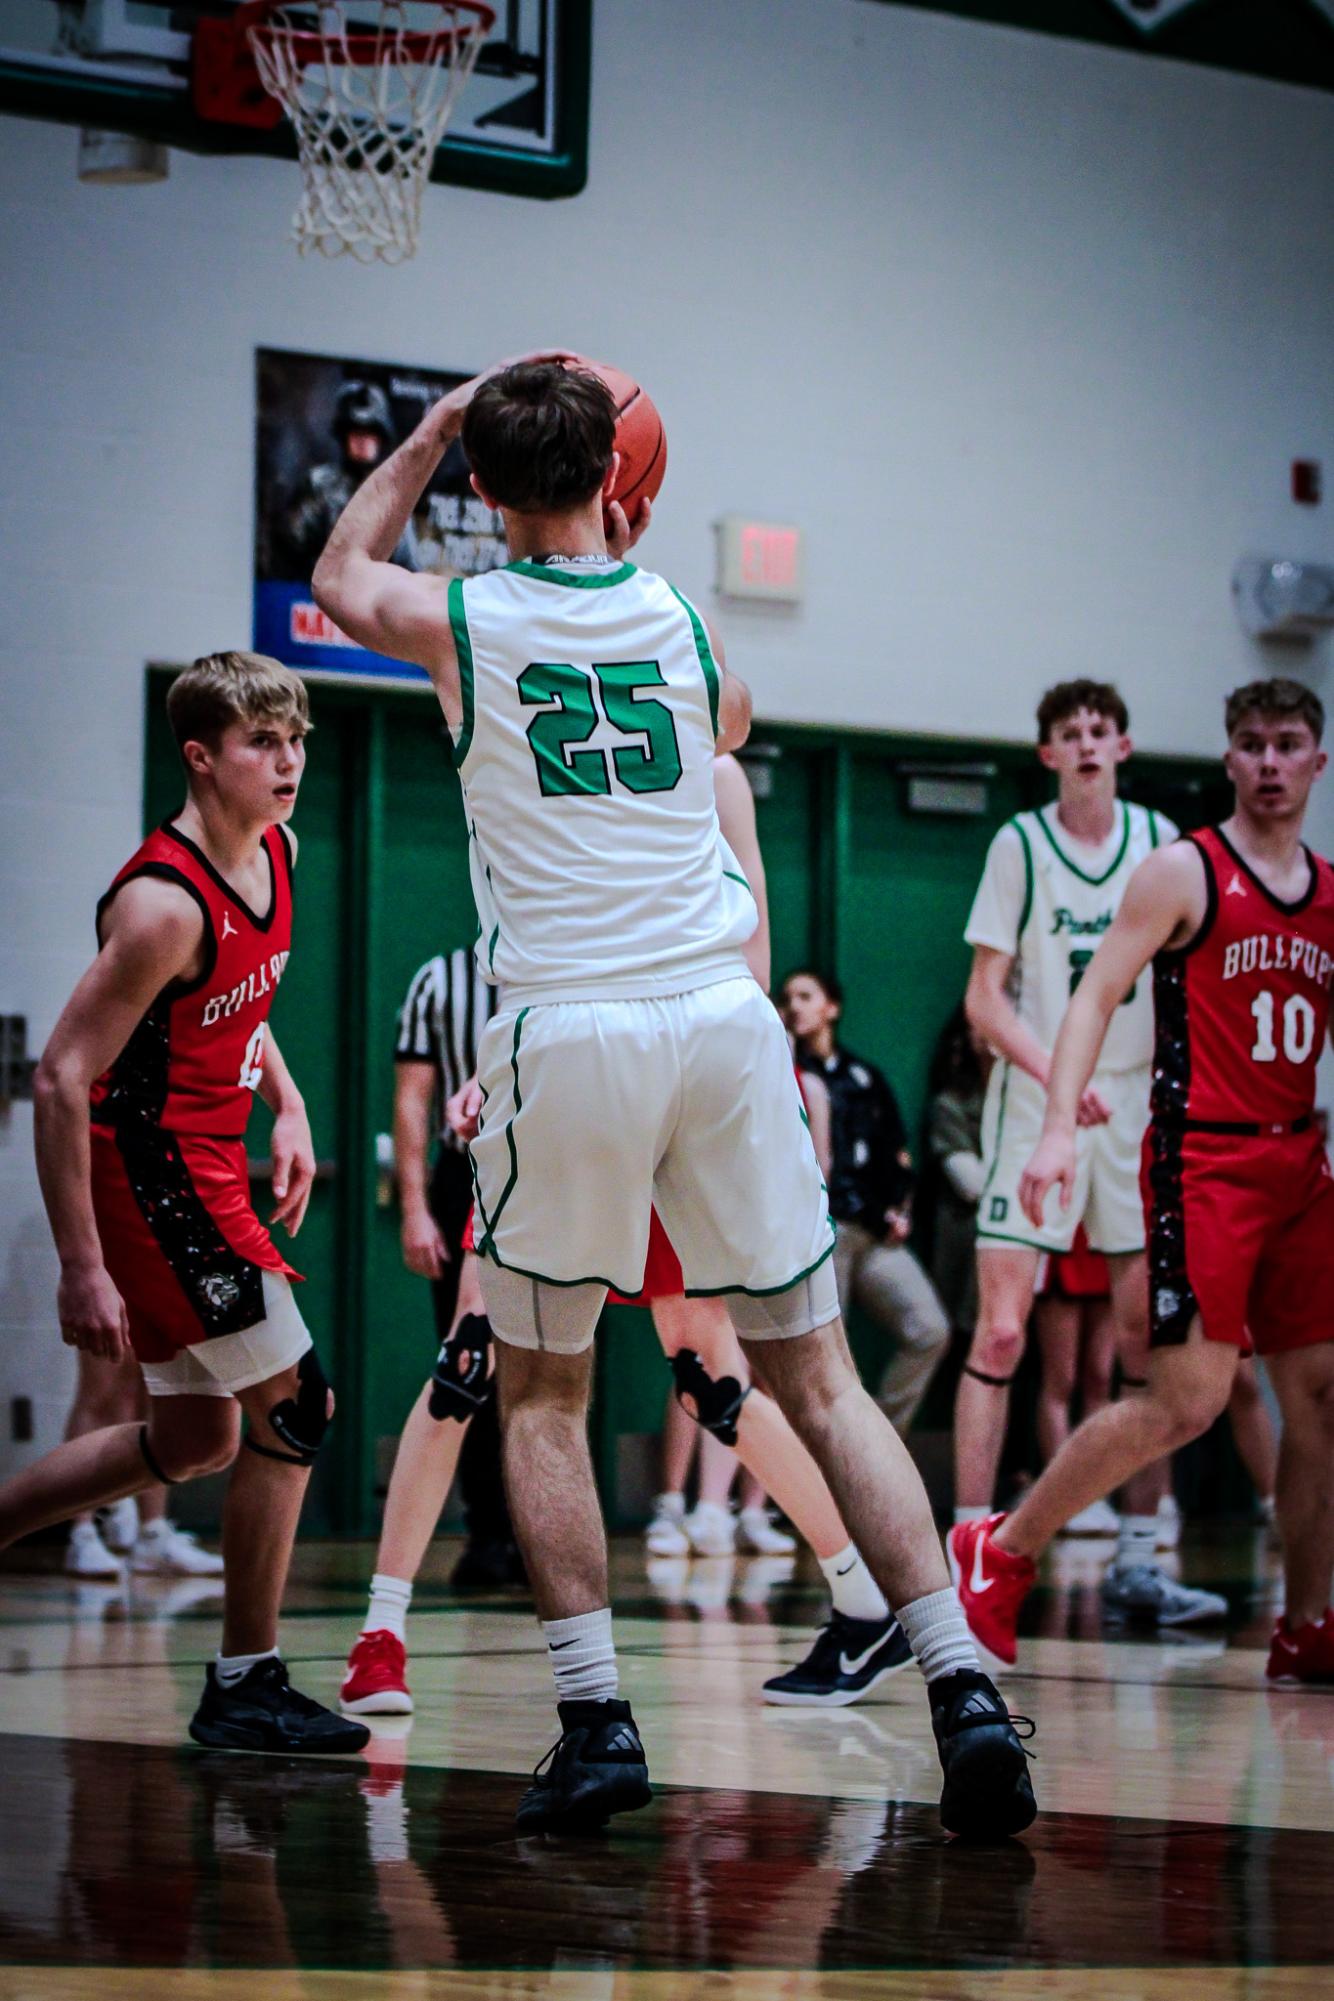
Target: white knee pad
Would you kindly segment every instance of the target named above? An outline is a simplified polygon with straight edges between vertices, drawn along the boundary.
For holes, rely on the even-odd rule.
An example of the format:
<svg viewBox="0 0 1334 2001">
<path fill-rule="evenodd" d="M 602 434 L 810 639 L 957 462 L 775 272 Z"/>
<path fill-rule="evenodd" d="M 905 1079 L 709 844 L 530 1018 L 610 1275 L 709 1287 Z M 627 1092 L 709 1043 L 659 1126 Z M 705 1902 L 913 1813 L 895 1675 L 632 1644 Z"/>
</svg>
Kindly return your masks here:
<svg viewBox="0 0 1334 2001">
<path fill-rule="evenodd" d="M 600 1284 L 558 1285 L 501 1267 L 488 1257 L 479 1258 L 479 1278 L 494 1338 L 521 1348 L 565 1354 L 579 1353 L 591 1344 L 608 1289 Z"/>
<path fill-rule="evenodd" d="M 738 1336 L 751 1340 L 792 1338 L 807 1334 L 839 1318 L 840 1308 L 832 1255 L 783 1292 L 759 1295 L 729 1292 L 725 1297 Z"/>
</svg>

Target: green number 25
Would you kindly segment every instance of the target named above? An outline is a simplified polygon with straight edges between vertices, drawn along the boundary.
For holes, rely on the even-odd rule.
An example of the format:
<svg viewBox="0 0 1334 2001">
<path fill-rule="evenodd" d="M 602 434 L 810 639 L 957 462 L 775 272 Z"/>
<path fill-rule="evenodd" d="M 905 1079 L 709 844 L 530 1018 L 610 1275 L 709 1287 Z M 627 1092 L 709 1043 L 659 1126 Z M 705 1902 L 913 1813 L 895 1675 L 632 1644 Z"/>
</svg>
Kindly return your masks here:
<svg viewBox="0 0 1334 2001">
<path fill-rule="evenodd" d="M 628 791 L 639 794 L 673 790 L 683 773 L 674 719 L 666 704 L 639 691 L 666 683 L 658 661 L 596 663 L 590 673 L 569 663 L 535 662 L 526 667 L 516 683 L 524 706 L 545 705 L 527 729 L 542 796 L 607 795 L 613 790 L 605 751 L 585 748 L 599 721 L 594 682 L 608 723 L 621 734 L 645 741 L 614 748 L 610 756 L 617 782 Z"/>
</svg>

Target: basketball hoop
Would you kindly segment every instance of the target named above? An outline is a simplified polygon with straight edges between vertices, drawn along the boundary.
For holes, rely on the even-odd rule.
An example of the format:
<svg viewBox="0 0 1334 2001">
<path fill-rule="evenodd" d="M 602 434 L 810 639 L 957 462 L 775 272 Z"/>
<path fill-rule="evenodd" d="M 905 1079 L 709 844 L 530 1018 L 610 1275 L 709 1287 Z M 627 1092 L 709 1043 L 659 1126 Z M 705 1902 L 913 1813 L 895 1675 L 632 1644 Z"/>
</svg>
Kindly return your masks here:
<svg viewBox="0 0 1334 2001">
<path fill-rule="evenodd" d="M 265 89 L 282 104 L 295 129 L 304 190 L 292 229 L 301 254 L 316 250 L 331 257 L 348 250 L 361 261 L 400 262 L 414 254 L 419 234 L 422 193 L 444 129 L 496 18 L 486 0 L 318 0 L 303 6 L 287 0 L 252 0 L 238 11 L 235 27 L 245 34 Z"/>
</svg>

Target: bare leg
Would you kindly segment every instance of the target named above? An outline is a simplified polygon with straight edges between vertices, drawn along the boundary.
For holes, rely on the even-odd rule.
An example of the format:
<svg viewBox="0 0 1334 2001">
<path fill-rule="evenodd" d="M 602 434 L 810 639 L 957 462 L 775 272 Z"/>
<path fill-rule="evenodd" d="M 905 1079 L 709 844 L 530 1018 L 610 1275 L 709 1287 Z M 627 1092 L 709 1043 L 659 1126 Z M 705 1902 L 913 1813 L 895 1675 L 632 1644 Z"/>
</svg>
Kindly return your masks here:
<svg viewBox="0 0 1334 2001">
<path fill-rule="evenodd" d="M 539 1619 L 549 1621 L 600 1610 L 609 1604 L 606 1541 L 588 1444 L 587 1409 L 593 1369 L 593 1346 L 573 1355 L 525 1349 L 498 1339 L 496 1346 L 506 1489 L 517 1539 L 532 1585 Z"/>
<path fill-rule="evenodd" d="M 1261 1390 L 1257 1361 L 1245 1357 L 1238 1367 L 1228 1408 L 1228 1415 L 1235 1444 L 1257 1495 L 1262 1500 L 1268 1500 L 1276 1494 L 1279 1458 L 1279 1443 Z"/>
<path fill-rule="evenodd" d="M 1124 1379 L 1122 1396 L 1132 1398 L 1146 1393 L 1140 1385 L 1149 1380 L 1149 1312 L 1147 1261 L 1143 1253 L 1108 1258 L 1112 1310 L 1116 1326 L 1117 1347 Z M 1143 1466 L 1126 1481 L 1122 1501 L 1127 1514 L 1143 1517 L 1156 1515 L 1160 1502 L 1171 1487 L 1171 1453 Z"/>
<path fill-rule="evenodd" d="M 244 1448 L 239 1454 L 228 1487 L 224 1510 L 222 1545 L 226 1565 L 222 1647 L 223 1655 L 262 1654 L 277 1644 L 279 1612 L 301 1508 L 311 1469 L 291 1462 L 291 1448 L 271 1428 L 267 1414 L 278 1402 L 298 1396 L 298 1371 L 295 1365 L 282 1373 L 240 1392 L 237 1399 L 247 1418 L 251 1436 L 270 1451 L 286 1455 L 279 1460 Z M 333 1391 L 328 1392 L 328 1416 L 333 1414 Z"/>
<path fill-rule="evenodd" d="M 431 1386 L 429 1379 L 422 1389 L 403 1428 L 389 1487 L 375 1566 L 376 1572 L 407 1581 L 414 1580 L 451 1488 L 468 1424 L 432 1418 L 429 1409 Z"/>
<path fill-rule="evenodd" d="M 725 1509 L 729 1507 L 732 1488 L 738 1472 L 737 1454 L 710 1433 L 702 1432 L 699 1437 L 698 1450 L 698 1499 L 699 1503 L 716 1505 Z"/>
<path fill-rule="evenodd" d="M 1327 1343 L 1269 1357 L 1268 1365 L 1283 1417 L 1277 1476 L 1277 1514 L 1283 1545 L 1286 1617 L 1292 1629 L 1322 1617 L 1330 1600 L 1334 1551 L 1334 1345 Z"/>
<path fill-rule="evenodd" d="M 0 1548 L 36 1530 L 141 1491 L 155 1483 L 140 1445 L 141 1424 L 132 1422 L 85 1434 L 61 1444 L 0 1487 Z M 150 1448 L 158 1465 L 176 1481 L 198 1477 L 228 1464 L 236 1450 L 236 1422 L 230 1399 L 197 1397 L 154 1398 L 148 1425 Z"/>
<path fill-rule="evenodd" d="M 138 1501 L 138 1515 L 141 1529 L 166 1518 L 168 1510 L 168 1490 L 158 1482 L 139 1492 Z M 135 1412 L 143 1422 L 150 1416 L 150 1398 L 141 1376 L 136 1369 L 136 1395 Z"/>
<path fill-rule="evenodd" d="M 662 1435 L 662 1492 L 684 1495 L 699 1436 L 698 1428 L 691 1417 L 681 1408 L 673 1392 L 669 1391 L 666 1402 Z"/>
<path fill-rule="evenodd" d="M 63 1433 L 66 1442 L 147 1416 L 146 1408 L 141 1409 L 142 1377 L 136 1363 L 131 1359 L 116 1363 L 79 1351 L 76 1388 Z M 165 1510 L 165 1491 L 158 1482 L 141 1490 L 140 1520 L 151 1497 L 159 1514 Z M 93 1521 L 93 1510 L 80 1510 L 73 1519 L 77 1524 Z"/>
<path fill-rule="evenodd" d="M 1148 1392 L 1119 1400 L 1083 1422 L 1012 1513 L 1001 1524 L 994 1539 L 1001 1549 L 1035 1558 L 1071 1517 L 1129 1480 L 1136 1473 L 1200 1434 L 1226 1405 L 1239 1352 L 1234 1347 L 1205 1341 L 1197 1318 L 1186 1344 L 1153 1350 L 1148 1359 Z"/>
<path fill-rule="evenodd" d="M 955 1405 L 955 1498 L 957 1507 L 991 1507 L 994 1499 L 995 1484 L 1008 1421 L 1010 1382 L 1022 1357 L 1027 1319 L 1031 1308 L 1039 1253 L 1026 1247 L 981 1245 L 978 1250 L 979 1316 L 964 1374 L 960 1378 Z"/>
<path fill-rule="evenodd" d="M 846 1529 L 891 1606 L 896 1609 L 949 1586 L 948 1574 L 925 1489 L 904 1444 L 857 1376 L 840 1319 L 811 1333 L 793 1338 L 742 1344 L 753 1353 L 783 1412 L 826 1479 Z"/>
<path fill-rule="evenodd" d="M 1094 1299 L 1084 1302 L 1079 1360 L 1079 1380 L 1083 1417 L 1089 1417 L 1109 1402 L 1116 1349 L 1116 1323 L 1110 1300 Z"/>
<path fill-rule="evenodd" d="M 743 1404 L 738 1424 L 737 1458 L 794 1524 L 819 1558 L 839 1554 L 852 1539 L 820 1470 L 773 1398 L 756 1386 Z M 730 1375 L 744 1383 L 752 1378 L 750 1368 L 725 1307 L 717 1300 L 681 1300 L 655 1302 L 655 1325 L 668 1355 L 682 1348 L 693 1348 L 715 1380 Z M 766 1343 L 758 1347 L 780 1347 L 787 1343 Z"/>
<path fill-rule="evenodd" d="M 1034 1307 L 1035 1327 L 1041 1358 L 1041 1375 L 1036 1412 L 1037 1441 L 1042 1465 L 1048 1465 L 1070 1434 L 1070 1405 L 1077 1379 L 1081 1311 L 1080 1302 L 1055 1295 L 1039 1299 Z"/>
</svg>

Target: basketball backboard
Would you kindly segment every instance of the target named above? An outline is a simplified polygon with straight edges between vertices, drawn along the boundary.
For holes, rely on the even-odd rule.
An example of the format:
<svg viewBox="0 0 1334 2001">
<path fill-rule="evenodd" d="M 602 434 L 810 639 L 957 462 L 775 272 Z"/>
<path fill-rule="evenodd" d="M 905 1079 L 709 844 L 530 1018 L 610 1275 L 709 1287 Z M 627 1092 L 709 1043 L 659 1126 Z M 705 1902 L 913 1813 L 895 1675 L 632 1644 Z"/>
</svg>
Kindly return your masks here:
<svg viewBox="0 0 1334 2001">
<path fill-rule="evenodd" d="M 201 116 L 192 89 L 192 49 L 201 17 L 224 18 L 235 12 L 236 0 L 0 0 L 0 113 L 132 134 L 195 153 L 258 153 L 295 158 L 293 135 L 286 121 L 269 130 Z M 592 0 L 493 0 L 497 19 L 430 172 L 432 180 L 536 198 L 557 198 L 579 193 L 586 178 Z"/>
</svg>

